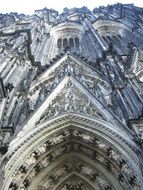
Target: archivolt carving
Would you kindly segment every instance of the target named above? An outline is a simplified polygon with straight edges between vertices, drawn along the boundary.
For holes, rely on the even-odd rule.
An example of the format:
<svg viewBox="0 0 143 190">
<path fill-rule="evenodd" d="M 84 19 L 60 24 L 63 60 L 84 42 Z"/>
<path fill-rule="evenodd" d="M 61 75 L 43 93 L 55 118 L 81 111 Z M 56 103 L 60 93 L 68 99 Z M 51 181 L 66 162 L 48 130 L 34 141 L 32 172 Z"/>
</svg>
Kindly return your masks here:
<svg viewBox="0 0 143 190">
<path fill-rule="evenodd" d="M 71 176 L 66 180 L 65 180 L 64 184 L 61 186 L 60 190 L 89 190 L 89 189 L 93 190 L 94 188 L 89 185 L 89 183 L 88 185 L 86 181 L 81 178 L 81 176 L 78 176 L 75 174 Z"/>
<path fill-rule="evenodd" d="M 49 138 L 46 142 L 38 147 L 26 158 L 24 162 L 16 173 L 12 183 L 10 185 L 10 189 L 16 186 L 18 188 L 22 181 L 25 188 L 30 185 L 34 177 L 52 162 L 53 162 L 62 155 L 72 152 L 79 152 L 85 155 L 91 159 L 96 160 L 102 164 L 106 169 L 116 176 L 122 186 L 132 186 L 133 189 L 137 188 L 137 182 L 136 177 L 133 172 L 133 171 L 128 164 L 121 154 L 110 145 L 103 140 L 95 136 L 91 136 L 91 134 L 85 133 L 82 131 L 71 129 L 54 135 Z M 54 147 L 61 144 L 60 147 L 55 149 Z M 87 144 L 88 142 L 88 148 Z M 83 172 L 84 174 L 84 169 Z"/>
<path fill-rule="evenodd" d="M 27 146 L 29 147 L 25 147 L 25 152 L 30 146 L 31 148 L 34 142 L 39 142 L 39 140 L 41 137 L 40 135 L 39 137 L 39 132 L 44 138 L 46 137 L 47 139 L 48 134 L 52 132 L 54 135 L 54 131 L 55 130 L 60 130 L 67 125 L 71 128 L 70 125 L 76 126 L 76 127 L 80 124 L 78 123 L 80 122 L 84 124 L 86 129 L 89 124 L 88 129 L 92 131 L 94 128 L 94 126 L 97 126 L 97 129 L 99 129 L 105 133 L 109 135 L 109 132 L 111 137 L 116 139 L 117 146 L 121 146 L 124 151 L 128 151 L 127 146 L 129 146 L 133 151 L 137 151 L 131 142 L 130 140 L 130 143 L 124 138 L 118 134 L 113 131 L 109 129 L 104 124 L 104 126 L 99 123 L 92 121 L 86 118 L 84 118 L 70 114 L 58 119 L 58 126 L 57 124 L 57 120 L 55 120 L 49 123 L 50 124 L 45 124 L 34 132 L 34 133 L 25 139 L 23 143 L 20 143 L 16 142 L 19 144 L 17 148 L 16 147 L 14 152 L 13 150 L 10 154 L 10 156 L 8 159 L 15 153 L 16 153 L 21 146 L 32 138 L 35 137 L 33 143 L 32 142 Z M 134 164 L 135 162 L 137 166 L 138 164 L 138 162 L 130 152 L 129 150 L 128 153 L 133 160 Z M 52 130 L 54 129 L 49 127 L 54 125 L 56 125 L 55 128 L 56 129 Z M 87 134 L 87 130 L 83 129 L 82 130 L 86 132 Z M 12 161 L 16 163 L 16 159 Z M 12 166 L 12 165 L 8 167 L 11 168 Z M 78 122 L 74 122 L 77 121 L 78 121 Z M 124 145 L 121 144 L 123 143 Z M 64 120 L 64 124 L 63 122 Z M 92 134 L 91 132 L 90 134 Z M 126 144 L 126 148 L 125 146 Z"/>
<path fill-rule="evenodd" d="M 39 185 L 39 189 L 42 189 L 42 187 L 50 188 L 48 189 L 52 188 L 52 186 L 58 183 L 64 178 L 71 173 L 77 173 L 81 175 L 79 176 L 83 176 L 86 179 L 90 181 L 93 185 L 94 186 L 96 186 L 96 184 L 102 189 L 107 189 L 105 188 L 110 187 L 110 189 L 114 189 L 106 177 L 99 171 L 95 168 L 86 163 L 81 160 L 79 160 L 76 158 L 75 158 L 71 160 L 67 160 L 69 161 L 62 164 L 64 165 L 57 166 L 57 168 L 55 169 L 48 175 L 43 179 L 42 180 Z M 76 162 L 73 162 L 74 161 Z"/>
</svg>

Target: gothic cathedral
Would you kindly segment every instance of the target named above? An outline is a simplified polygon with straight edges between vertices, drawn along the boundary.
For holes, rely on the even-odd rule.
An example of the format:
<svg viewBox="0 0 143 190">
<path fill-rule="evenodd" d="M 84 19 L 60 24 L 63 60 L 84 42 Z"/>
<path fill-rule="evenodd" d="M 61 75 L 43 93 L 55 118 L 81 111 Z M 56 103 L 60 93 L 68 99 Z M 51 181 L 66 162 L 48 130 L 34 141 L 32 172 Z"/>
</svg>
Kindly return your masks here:
<svg viewBox="0 0 143 190">
<path fill-rule="evenodd" d="M 17 14 L 19 13 L 0 14 L 0 190 L 143 190 L 143 8 L 136 7 L 132 4 L 122 4 L 118 3 L 106 7 L 102 6 L 91 11 L 87 7 L 67 9 L 66 7 L 61 14 L 54 10 L 45 8 L 41 10 L 36 10 L 33 15 Z"/>
</svg>

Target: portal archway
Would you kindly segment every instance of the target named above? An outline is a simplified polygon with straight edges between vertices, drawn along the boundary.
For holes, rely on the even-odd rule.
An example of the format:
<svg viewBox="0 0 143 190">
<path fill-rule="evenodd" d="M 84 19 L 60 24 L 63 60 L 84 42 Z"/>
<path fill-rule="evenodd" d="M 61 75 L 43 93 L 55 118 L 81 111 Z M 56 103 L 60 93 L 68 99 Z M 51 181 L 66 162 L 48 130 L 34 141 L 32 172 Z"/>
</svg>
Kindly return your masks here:
<svg viewBox="0 0 143 190">
<path fill-rule="evenodd" d="M 58 169 L 58 162 L 59 164 L 59 170 L 63 171 L 67 175 L 72 175 L 74 172 L 84 177 L 87 181 L 90 180 L 93 187 L 97 186 L 100 189 L 106 190 L 107 189 L 140 189 L 141 185 L 141 178 L 140 167 L 135 152 L 134 144 L 131 139 L 127 138 L 123 131 L 116 131 L 116 127 L 112 126 L 108 123 L 99 119 L 95 119 L 78 114 L 69 113 L 59 116 L 56 118 L 39 125 L 34 129 L 28 132 L 22 131 L 15 138 L 10 145 L 7 155 L 8 161 L 6 164 L 5 173 L 5 179 L 3 187 L 3 190 L 33 190 L 33 181 L 39 179 L 38 185 L 47 175 L 48 177 L 47 181 L 57 179 L 59 178 L 56 172 L 59 174 Z M 80 167 L 80 172 L 75 171 L 75 162 L 67 162 L 73 158 L 78 160 Z M 67 170 L 66 163 L 70 163 L 72 168 L 68 173 Z M 46 169 L 50 175 L 50 179 L 47 174 L 42 174 Z M 60 175 L 60 182 L 65 177 Z M 38 190 L 42 187 L 34 187 L 34 189 Z M 58 187 L 53 186 L 52 189 L 58 189 Z M 93 178 L 96 184 L 92 183 Z M 104 176 L 102 180 L 101 176 Z"/>
</svg>

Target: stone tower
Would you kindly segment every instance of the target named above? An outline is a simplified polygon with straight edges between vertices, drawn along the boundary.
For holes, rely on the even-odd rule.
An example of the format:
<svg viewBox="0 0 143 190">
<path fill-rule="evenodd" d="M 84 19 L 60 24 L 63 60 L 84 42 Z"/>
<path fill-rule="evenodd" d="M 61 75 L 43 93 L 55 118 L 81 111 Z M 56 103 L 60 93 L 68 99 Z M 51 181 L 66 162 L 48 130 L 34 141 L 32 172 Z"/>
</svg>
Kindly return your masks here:
<svg viewBox="0 0 143 190">
<path fill-rule="evenodd" d="M 118 4 L 109 6 L 96 8 L 92 12 L 86 7 L 69 9 L 65 8 L 62 14 L 52 9 L 45 8 L 41 10 L 36 10 L 34 14 L 30 16 L 15 13 L 5 14 L 0 14 L 0 190 L 143 190 L 143 85 L 143 9 L 130 4 Z"/>
</svg>

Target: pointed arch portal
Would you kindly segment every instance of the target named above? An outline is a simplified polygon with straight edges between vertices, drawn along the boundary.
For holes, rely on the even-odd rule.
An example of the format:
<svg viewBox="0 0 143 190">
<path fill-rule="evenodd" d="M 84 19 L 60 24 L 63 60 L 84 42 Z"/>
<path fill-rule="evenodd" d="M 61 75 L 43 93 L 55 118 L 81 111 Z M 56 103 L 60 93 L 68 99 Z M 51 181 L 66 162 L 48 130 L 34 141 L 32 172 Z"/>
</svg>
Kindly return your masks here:
<svg viewBox="0 0 143 190">
<path fill-rule="evenodd" d="M 101 120 L 95 119 L 78 114 L 70 113 L 62 115 L 38 125 L 35 129 L 28 132 L 24 131 L 20 134 L 17 134 L 17 143 L 14 139 L 12 142 L 7 156 L 9 160 L 6 165 L 5 174 L 6 178 L 3 186 L 3 190 L 47 190 L 51 189 L 56 190 L 73 189 L 106 190 L 110 189 L 123 190 L 125 185 L 127 189 L 139 189 L 141 184 L 140 178 L 139 167 L 133 144 L 129 146 L 128 138 L 120 131 L 116 131 L 114 126 L 110 129 L 111 126 L 106 122 Z"/>
</svg>

